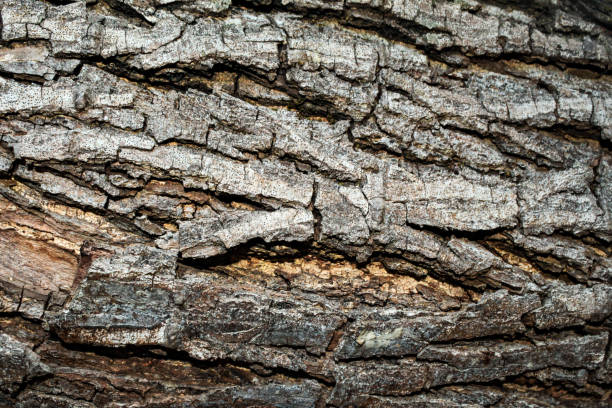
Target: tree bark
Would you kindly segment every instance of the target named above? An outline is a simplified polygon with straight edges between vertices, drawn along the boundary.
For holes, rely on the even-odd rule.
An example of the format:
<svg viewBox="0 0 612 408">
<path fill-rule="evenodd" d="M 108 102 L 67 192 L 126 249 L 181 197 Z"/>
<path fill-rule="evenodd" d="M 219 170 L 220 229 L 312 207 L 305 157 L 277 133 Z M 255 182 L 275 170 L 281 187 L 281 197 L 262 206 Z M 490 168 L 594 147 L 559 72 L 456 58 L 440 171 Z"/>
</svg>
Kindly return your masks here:
<svg viewBox="0 0 612 408">
<path fill-rule="evenodd" d="M 609 407 L 612 376 L 610 333 L 612 325 L 612 153 L 611 9 L 607 1 L 383 0 L 0 0 L 0 407 Z"/>
</svg>

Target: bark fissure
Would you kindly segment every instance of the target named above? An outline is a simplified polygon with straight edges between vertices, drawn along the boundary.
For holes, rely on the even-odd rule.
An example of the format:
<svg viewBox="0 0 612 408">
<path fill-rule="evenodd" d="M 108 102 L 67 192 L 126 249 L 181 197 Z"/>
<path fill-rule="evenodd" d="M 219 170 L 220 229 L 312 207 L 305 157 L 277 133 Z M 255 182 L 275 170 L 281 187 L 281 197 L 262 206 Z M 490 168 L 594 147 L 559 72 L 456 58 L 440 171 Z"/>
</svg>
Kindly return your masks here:
<svg viewBox="0 0 612 408">
<path fill-rule="evenodd" d="M 602 407 L 610 405 L 612 294 L 612 106 L 610 9 L 604 1 L 408 0 L 401 2 L 354 0 L 0 0 L 0 406 L 33 407 L 226 407 L 484 407 L 549 406 Z"/>
</svg>

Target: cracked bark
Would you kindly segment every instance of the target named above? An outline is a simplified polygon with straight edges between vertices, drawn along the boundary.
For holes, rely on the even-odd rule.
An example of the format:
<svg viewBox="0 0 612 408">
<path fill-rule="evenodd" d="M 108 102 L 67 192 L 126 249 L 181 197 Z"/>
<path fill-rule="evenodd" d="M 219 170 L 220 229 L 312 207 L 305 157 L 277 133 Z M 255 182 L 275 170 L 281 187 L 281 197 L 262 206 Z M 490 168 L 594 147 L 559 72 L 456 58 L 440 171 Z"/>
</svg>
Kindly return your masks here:
<svg viewBox="0 0 612 408">
<path fill-rule="evenodd" d="M 177 406 L 372 407 L 610 407 L 612 300 L 612 153 L 612 107 L 610 7 L 606 1 L 277 0 L 0 0 L 0 407 L 173 407 Z"/>
</svg>

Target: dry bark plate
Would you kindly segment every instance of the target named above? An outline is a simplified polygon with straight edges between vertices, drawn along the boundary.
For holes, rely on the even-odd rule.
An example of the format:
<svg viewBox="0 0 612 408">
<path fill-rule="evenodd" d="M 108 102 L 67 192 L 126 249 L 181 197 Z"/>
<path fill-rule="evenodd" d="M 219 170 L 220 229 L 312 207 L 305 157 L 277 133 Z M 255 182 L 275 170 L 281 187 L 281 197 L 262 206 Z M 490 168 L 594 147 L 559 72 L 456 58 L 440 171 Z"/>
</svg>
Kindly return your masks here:
<svg viewBox="0 0 612 408">
<path fill-rule="evenodd" d="M 0 0 L 0 406 L 15 407 L 611 407 L 612 249 L 612 8 L 608 1 L 379 0 Z"/>
</svg>

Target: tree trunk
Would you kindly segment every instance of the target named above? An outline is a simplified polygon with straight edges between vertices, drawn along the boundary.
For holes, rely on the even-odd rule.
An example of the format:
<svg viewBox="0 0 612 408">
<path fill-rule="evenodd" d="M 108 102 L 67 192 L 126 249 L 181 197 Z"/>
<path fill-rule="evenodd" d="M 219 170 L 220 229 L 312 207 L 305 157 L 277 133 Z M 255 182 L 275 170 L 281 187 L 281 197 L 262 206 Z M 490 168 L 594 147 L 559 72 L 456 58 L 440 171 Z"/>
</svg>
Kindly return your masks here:
<svg viewBox="0 0 612 408">
<path fill-rule="evenodd" d="M 609 1 L 397 0 L 0 0 L 0 407 L 607 407 L 611 405 L 612 251 L 612 25 Z"/>
</svg>

